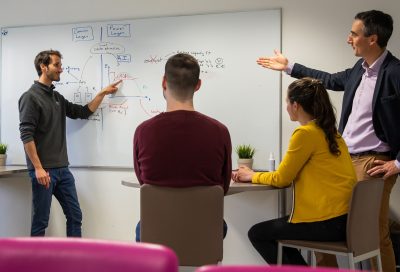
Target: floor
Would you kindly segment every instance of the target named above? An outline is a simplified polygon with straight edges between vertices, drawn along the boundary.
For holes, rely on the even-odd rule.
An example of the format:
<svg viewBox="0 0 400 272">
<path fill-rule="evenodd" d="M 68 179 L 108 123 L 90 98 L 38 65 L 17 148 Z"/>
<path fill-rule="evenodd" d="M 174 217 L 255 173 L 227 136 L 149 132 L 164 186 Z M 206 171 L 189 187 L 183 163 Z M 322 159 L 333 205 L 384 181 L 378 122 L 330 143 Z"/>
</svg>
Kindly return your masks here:
<svg viewBox="0 0 400 272">
<path fill-rule="evenodd" d="M 179 268 L 179 272 L 194 272 L 198 267 L 181 266 L 180 266 Z"/>
</svg>

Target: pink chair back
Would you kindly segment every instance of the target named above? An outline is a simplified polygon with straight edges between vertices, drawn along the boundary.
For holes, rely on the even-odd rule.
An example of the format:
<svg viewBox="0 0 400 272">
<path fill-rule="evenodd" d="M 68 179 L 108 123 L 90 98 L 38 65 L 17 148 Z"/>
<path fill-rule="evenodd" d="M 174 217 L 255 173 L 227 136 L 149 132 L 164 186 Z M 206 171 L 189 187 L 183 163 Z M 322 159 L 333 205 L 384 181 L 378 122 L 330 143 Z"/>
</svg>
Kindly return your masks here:
<svg viewBox="0 0 400 272">
<path fill-rule="evenodd" d="M 129 243 L 73 238 L 7 238 L 5 239 L 0 239 L 0 271 L 15 272 L 37 271 L 44 272 L 90 272 L 94 271 L 99 272 L 113 271 L 124 272 L 140 272 L 144 271 L 151 272 L 178 272 L 178 263 L 177 258 L 174 252 L 168 248 L 163 246 L 143 243 Z"/>
<path fill-rule="evenodd" d="M 231 266 L 225 266 L 203 266 L 197 269 L 196 272 L 336 272 L 334 271 L 340 272 L 344 272 L 357 271 L 355 270 L 340 269 L 326 268 L 318 267 L 314 268 L 306 266 L 292 266 L 288 265 L 280 266 L 270 266 L 266 265 L 260 266 L 250 266 L 252 265 L 247 266 L 243 265 Z"/>
</svg>

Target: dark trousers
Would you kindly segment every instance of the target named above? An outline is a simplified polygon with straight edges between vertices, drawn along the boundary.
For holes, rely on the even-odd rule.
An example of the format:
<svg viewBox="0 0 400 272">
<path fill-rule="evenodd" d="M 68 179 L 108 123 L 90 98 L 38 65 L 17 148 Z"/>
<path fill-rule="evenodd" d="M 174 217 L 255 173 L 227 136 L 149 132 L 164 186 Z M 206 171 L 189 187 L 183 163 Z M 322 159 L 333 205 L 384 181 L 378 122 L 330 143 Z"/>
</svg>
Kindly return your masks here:
<svg viewBox="0 0 400 272">
<path fill-rule="evenodd" d="M 81 237 L 82 214 L 79 204 L 76 190 L 74 177 L 67 167 L 60 168 L 46 169 L 49 173 L 51 180 L 50 187 L 47 189 L 37 181 L 34 170 L 29 171 L 32 183 L 32 215 L 31 236 L 44 236 L 48 224 L 52 199 L 53 194 L 59 202 L 62 208 L 67 220 L 66 224 L 67 234 L 68 237 Z"/>
<path fill-rule="evenodd" d="M 276 264 L 278 247 L 277 240 L 289 239 L 294 240 L 327 241 L 342 241 L 346 240 L 346 230 L 347 214 L 329 220 L 309 223 L 291 223 L 287 222 L 289 216 L 259 223 L 253 226 L 248 233 L 248 237 L 255 248 L 268 264 Z M 302 256 L 299 250 L 292 248 L 284 247 L 282 259 L 283 264 L 303 265 L 307 265 Z"/>
</svg>

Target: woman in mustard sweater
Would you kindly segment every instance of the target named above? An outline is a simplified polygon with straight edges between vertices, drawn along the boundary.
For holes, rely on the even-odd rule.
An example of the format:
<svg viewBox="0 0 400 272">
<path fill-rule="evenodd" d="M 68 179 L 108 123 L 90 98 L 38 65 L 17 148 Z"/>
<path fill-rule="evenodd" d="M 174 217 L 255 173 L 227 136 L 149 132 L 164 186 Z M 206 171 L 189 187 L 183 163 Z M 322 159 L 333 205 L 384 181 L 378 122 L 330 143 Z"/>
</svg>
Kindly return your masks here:
<svg viewBox="0 0 400 272">
<path fill-rule="evenodd" d="M 322 241 L 342 241 L 346 239 L 346 225 L 349 200 L 356 178 L 351 159 L 345 142 L 337 131 L 335 114 L 327 92 L 320 81 L 308 77 L 294 81 L 288 88 L 287 100 L 287 110 L 292 121 L 298 121 L 301 125 L 293 132 L 287 152 L 277 170 L 273 172 L 260 172 L 256 173 L 246 167 L 241 167 L 237 172 L 233 173 L 233 179 L 237 182 L 250 182 L 282 187 L 293 185 L 293 206 L 290 216 L 259 223 L 253 226 L 248 233 L 249 238 L 254 247 L 269 264 L 277 264 L 277 239 L 292 239 Z M 290 264 L 307 265 L 298 250 L 291 248 L 283 248 L 283 263 Z"/>
</svg>

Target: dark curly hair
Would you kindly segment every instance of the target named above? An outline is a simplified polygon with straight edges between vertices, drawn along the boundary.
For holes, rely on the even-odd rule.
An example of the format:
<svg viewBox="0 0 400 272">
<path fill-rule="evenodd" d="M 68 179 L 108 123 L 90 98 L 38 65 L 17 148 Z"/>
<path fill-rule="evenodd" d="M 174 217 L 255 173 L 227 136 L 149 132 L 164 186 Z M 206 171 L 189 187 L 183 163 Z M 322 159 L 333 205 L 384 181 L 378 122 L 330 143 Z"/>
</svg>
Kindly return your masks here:
<svg viewBox="0 0 400 272">
<path fill-rule="evenodd" d="M 47 66 L 50 64 L 51 60 L 51 56 L 54 55 L 59 56 L 57 57 L 62 58 L 62 56 L 60 52 L 56 50 L 51 50 L 52 49 L 48 50 L 39 52 L 35 58 L 34 63 L 36 69 L 39 76 L 40 77 L 42 73 L 40 65 L 43 64 L 46 66 Z"/>
</svg>

